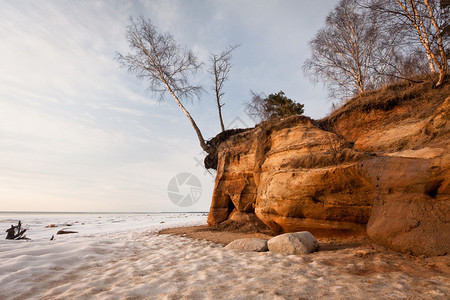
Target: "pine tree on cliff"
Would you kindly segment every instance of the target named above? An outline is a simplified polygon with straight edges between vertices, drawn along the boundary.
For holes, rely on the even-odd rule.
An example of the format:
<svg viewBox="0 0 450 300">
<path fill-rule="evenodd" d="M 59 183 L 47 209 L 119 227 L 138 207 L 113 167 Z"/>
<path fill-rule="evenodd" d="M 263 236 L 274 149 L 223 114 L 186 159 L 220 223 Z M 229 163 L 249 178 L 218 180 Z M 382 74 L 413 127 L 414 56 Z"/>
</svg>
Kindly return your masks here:
<svg viewBox="0 0 450 300">
<path fill-rule="evenodd" d="M 303 114 L 304 110 L 304 105 L 296 102 L 286 97 L 285 93 L 282 91 L 266 96 L 262 94 L 258 94 L 252 91 L 252 98 L 247 104 L 247 113 L 251 116 L 261 121 L 263 121 L 295 115 L 299 115 Z"/>
<path fill-rule="evenodd" d="M 198 98 L 202 90 L 202 86 L 190 83 L 190 76 L 195 74 L 201 66 L 201 64 L 195 54 L 184 47 L 177 44 L 173 36 L 168 33 L 159 33 L 151 21 L 141 16 L 135 20 L 130 17 L 130 25 L 128 26 L 126 35 L 131 51 L 125 55 L 117 52 L 116 56 L 116 60 L 131 73 L 135 74 L 138 78 L 148 80 L 149 84 L 149 90 L 158 94 L 162 100 L 167 92 L 171 95 L 177 104 L 189 120 L 196 133 L 202 149 L 207 152 L 209 149 L 198 126 L 190 114 L 182 103 L 182 100 L 187 99 Z"/>
</svg>

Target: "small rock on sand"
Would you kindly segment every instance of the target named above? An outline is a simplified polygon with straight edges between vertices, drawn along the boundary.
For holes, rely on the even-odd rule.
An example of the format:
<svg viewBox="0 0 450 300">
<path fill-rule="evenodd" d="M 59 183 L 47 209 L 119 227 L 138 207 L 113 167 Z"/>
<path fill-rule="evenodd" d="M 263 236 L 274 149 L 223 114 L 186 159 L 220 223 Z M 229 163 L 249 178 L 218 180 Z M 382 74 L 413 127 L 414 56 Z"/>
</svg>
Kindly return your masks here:
<svg viewBox="0 0 450 300">
<path fill-rule="evenodd" d="M 226 246 L 225 245 L 225 249 L 229 249 L 243 251 L 245 251 L 264 252 L 268 250 L 267 243 L 267 241 L 263 239 L 255 238 L 245 238 L 241 239 L 238 239 L 231 242 Z"/>
<path fill-rule="evenodd" d="M 319 245 L 316 239 L 311 233 L 307 231 L 302 231 L 304 232 L 287 233 L 273 237 L 267 242 L 269 251 L 274 252 L 286 254 L 306 254 L 311 253 L 318 250 Z"/>
</svg>

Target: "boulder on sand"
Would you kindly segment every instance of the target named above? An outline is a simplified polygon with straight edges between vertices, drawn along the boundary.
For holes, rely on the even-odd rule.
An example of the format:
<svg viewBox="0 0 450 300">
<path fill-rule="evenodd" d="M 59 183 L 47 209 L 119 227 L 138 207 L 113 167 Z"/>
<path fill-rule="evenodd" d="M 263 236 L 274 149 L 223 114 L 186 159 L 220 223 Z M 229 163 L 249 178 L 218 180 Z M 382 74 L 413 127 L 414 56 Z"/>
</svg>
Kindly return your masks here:
<svg viewBox="0 0 450 300">
<path fill-rule="evenodd" d="M 267 242 L 269 251 L 274 252 L 286 254 L 306 254 L 311 253 L 318 250 L 319 246 L 318 242 L 314 236 L 310 232 L 306 231 L 301 231 L 303 232 L 287 233 L 276 236 L 272 238 Z"/>
<path fill-rule="evenodd" d="M 226 246 L 225 245 L 225 249 L 244 251 L 264 252 L 268 250 L 267 241 L 263 239 L 255 238 L 245 238 L 241 239 L 238 239 L 231 242 Z"/>
</svg>

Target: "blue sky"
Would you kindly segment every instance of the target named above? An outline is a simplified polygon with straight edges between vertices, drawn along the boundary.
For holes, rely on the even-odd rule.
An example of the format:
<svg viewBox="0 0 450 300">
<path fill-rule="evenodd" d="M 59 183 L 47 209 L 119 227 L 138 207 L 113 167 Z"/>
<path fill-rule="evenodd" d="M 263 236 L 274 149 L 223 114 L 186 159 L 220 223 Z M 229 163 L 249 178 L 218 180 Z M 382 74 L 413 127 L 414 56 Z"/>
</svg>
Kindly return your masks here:
<svg viewBox="0 0 450 300">
<path fill-rule="evenodd" d="M 142 15 L 151 19 L 160 30 L 171 32 L 178 42 L 192 48 L 205 63 L 210 52 L 218 52 L 231 44 L 242 44 L 234 53 L 230 78 L 225 87 L 224 123 L 230 127 L 253 126 L 253 121 L 246 116 L 244 102 L 250 98 L 250 90 L 267 94 L 283 90 L 289 98 L 305 104 L 305 114 L 317 119 L 325 116 L 331 104 L 322 85 L 314 86 L 302 75 L 301 66 L 309 54 L 308 42 L 322 25 L 326 16 L 338 1 L 289 1 L 224 1 L 86 1 L 53 0 L 41 1 L 0 1 L 0 168 L 0 211 L 205 211 L 209 209 L 213 186 L 213 177 L 202 169 L 197 162 L 203 158 L 196 136 L 187 119 L 169 96 L 161 103 L 156 96 L 145 92 L 147 85 L 129 74 L 114 61 L 115 51 L 125 52 L 129 49 L 124 36 L 129 17 Z M 220 128 L 208 73 L 202 72 L 194 80 L 203 84 L 206 91 L 199 100 L 186 105 L 206 137 L 214 137 Z M 184 172 L 192 173 L 200 179 L 202 190 L 201 198 L 191 207 L 181 208 L 172 203 L 167 196 L 167 186 L 172 177 Z"/>
</svg>

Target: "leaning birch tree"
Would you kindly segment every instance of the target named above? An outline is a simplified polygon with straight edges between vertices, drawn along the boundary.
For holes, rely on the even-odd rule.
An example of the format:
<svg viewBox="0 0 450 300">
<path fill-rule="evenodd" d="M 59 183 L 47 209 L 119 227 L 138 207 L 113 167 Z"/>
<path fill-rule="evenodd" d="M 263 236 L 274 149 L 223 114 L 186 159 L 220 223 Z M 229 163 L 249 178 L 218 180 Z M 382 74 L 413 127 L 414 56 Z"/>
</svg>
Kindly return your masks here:
<svg viewBox="0 0 450 300">
<path fill-rule="evenodd" d="M 183 99 L 191 99 L 199 96 L 202 91 L 202 87 L 191 83 L 189 79 L 191 75 L 195 74 L 201 66 L 195 54 L 186 48 L 177 44 L 173 36 L 169 33 L 160 33 L 150 20 L 141 16 L 136 19 L 130 18 L 130 24 L 127 28 L 126 35 L 130 49 L 130 52 L 126 54 L 116 53 L 116 60 L 120 63 L 122 67 L 127 68 L 130 73 L 134 74 L 140 79 L 148 81 L 149 85 L 148 90 L 159 94 L 161 101 L 165 94 L 169 93 L 183 112 L 188 118 L 196 133 L 201 147 L 204 151 L 208 152 L 208 147 L 198 126 L 182 102 Z"/>
</svg>

